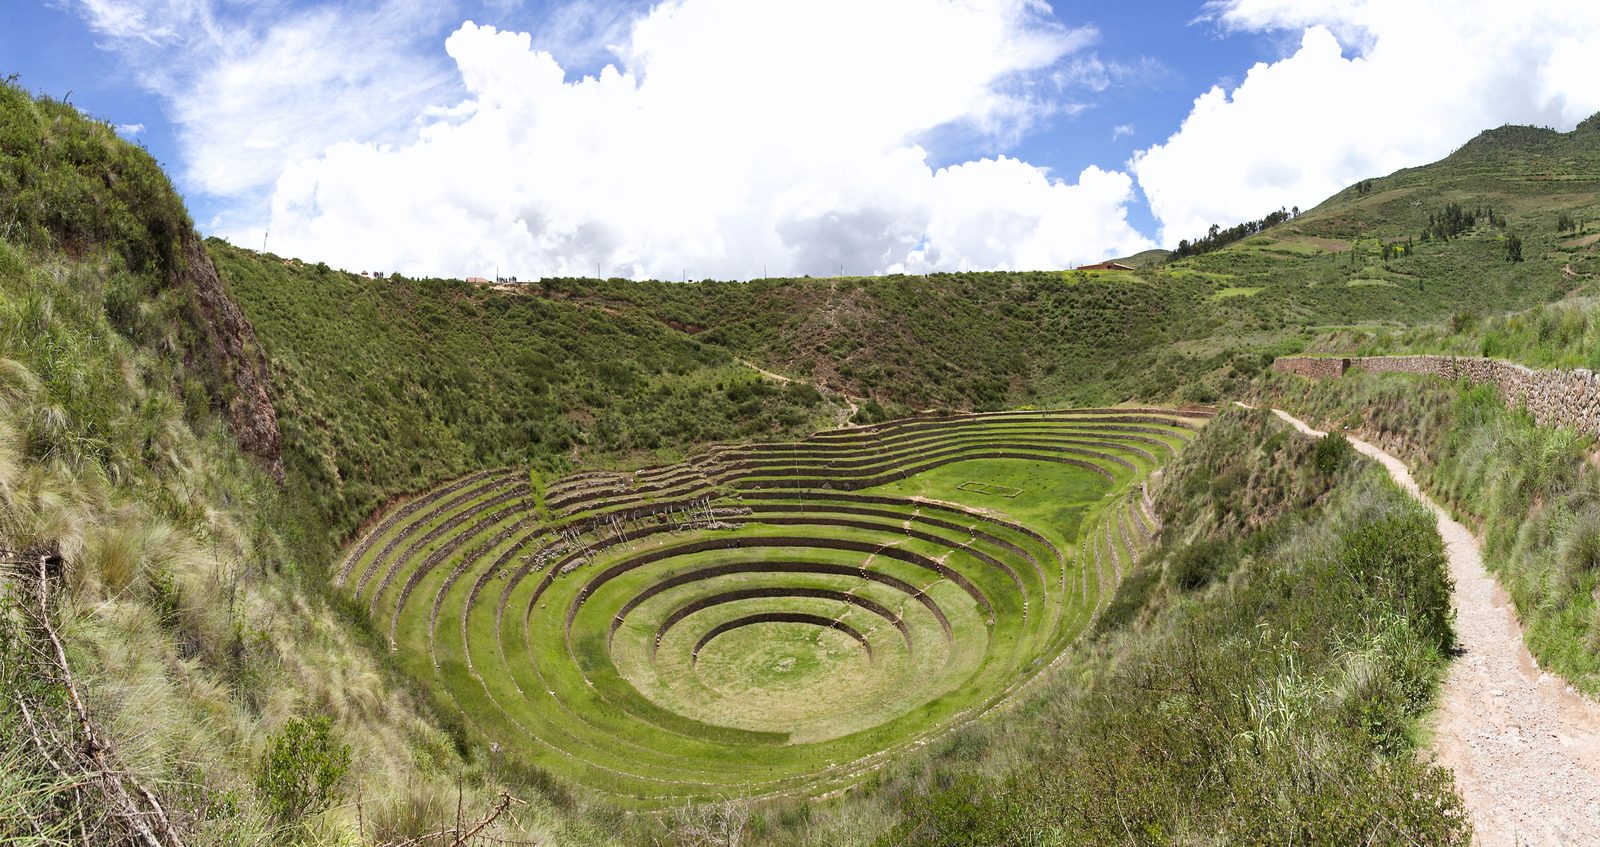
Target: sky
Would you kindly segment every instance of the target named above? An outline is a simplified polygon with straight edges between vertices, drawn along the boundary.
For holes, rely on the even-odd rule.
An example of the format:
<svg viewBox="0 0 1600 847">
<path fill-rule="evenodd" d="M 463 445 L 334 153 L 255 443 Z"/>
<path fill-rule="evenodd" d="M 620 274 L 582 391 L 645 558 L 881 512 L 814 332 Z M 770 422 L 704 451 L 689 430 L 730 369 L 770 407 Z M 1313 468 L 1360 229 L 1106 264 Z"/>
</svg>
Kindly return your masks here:
<svg viewBox="0 0 1600 847">
<path fill-rule="evenodd" d="M 201 231 L 243 246 L 346 268 L 429 276 L 611 276 L 670 279 L 1054 269 L 1135 253 L 1288 207 L 1310 208 L 1351 182 L 1440 159 L 1483 129 L 1516 122 L 1567 130 L 1600 108 L 1600 4 L 1581 0 L 1367 0 L 1122 0 L 664 0 L 6 0 L 0 7 L 0 71 L 35 93 L 69 101 L 145 147 L 169 171 Z"/>
</svg>

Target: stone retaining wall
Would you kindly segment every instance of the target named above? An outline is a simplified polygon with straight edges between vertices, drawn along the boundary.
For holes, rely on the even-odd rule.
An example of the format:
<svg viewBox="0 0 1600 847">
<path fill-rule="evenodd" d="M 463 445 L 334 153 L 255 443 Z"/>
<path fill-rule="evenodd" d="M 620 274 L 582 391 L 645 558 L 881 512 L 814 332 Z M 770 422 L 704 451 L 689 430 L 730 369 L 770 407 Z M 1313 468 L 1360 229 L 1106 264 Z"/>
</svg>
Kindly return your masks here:
<svg viewBox="0 0 1600 847">
<path fill-rule="evenodd" d="M 1353 368 L 1376 372 L 1401 372 L 1495 385 L 1507 401 L 1527 408 L 1540 426 L 1569 426 L 1584 432 L 1600 434 L 1600 376 L 1586 369 L 1566 370 L 1538 370 L 1507 361 L 1477 357 L 1460 357 L 1428 355 L 1341 358 L 1287 357 L 1274 360 L 1274 371 L 1315 378 L 1337 377 Z"/>
<path fill-rule="evenodd" d="M 1281 373 L 1293 374 L 1310 378 L 1329 378 L 1342 376 L 1350 366 L 1351 359 L 1347 358 L 1323 357 L 1280 357 L 1273 362 L 1272 369 Z"/>
</svg>

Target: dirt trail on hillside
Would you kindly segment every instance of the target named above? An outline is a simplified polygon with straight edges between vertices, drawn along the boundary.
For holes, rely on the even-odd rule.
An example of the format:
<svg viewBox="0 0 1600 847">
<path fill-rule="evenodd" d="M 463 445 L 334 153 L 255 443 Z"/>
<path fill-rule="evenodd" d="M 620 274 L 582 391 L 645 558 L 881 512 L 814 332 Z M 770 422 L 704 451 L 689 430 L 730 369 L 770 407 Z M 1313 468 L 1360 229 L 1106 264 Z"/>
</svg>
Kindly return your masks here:
<svg viewBox="0 0 1600 847">
<path fill-rule="evenodd" d="M 1464 654 L 1452 663 L 1439 704 L 1433 749 L 1440 764 L 1451 768 L 1470 814 L 1479 845 L 1600 845 L 1600 707 L 1574 691 L 1560 678 L 1540 671 L 1524 645 L 1520 626 L 1506 592 L 1484 568 L 1478 540 L 1418 488 L 1402 461 L 1366 442 L 1351 437 L 1353 447 L 1380 462 L 1395 481 L 1434 512 L 1448 552 L 1457 616 L 1457 634 Z M 1324 435 L 1276 408 L 1274 413 L 1308 435 Z"/>
<path fill-rule="evenodd" d="M 842 392 L 837 392 L 837 396 L 843 401 L 845 405 L 837 425 L 841 427 L 847 426 L 850 420 L 854 418 L 860 407 L 855 398 Z M 735 358 L 738 363 L 766 377 L 785 385 L 795 381 L 795 378 L 788 377 L 762 368 L 747 360 L 740 358 Z M 825 395 L 832 393 L 814 382 L 808 381 L 803 381 Z"/>
</svg>

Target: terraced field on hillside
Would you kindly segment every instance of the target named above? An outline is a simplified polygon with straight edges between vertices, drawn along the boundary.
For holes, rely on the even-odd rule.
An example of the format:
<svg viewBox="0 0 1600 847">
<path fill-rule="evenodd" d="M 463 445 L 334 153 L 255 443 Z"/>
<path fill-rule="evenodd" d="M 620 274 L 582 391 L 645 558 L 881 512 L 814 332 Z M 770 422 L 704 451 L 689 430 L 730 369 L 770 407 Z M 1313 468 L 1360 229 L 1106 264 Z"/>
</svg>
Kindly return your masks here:
<svg viewBox="0 0 1600 847">
<path fill-rule="evenodd" d="M 336 579 L 371 615 L 411 673 L 443 692 L 486 743 L 634 806 L 658 806 L 688 798 L 820 792 L 852 784 L 893 753 L 1002 702 L 1057 657 L 1107 600 L 1156 530 L 1141 481 L 1190 439 L 1207 414 L 1149 408 L 1012 412 L 911 419 L 818 434 L 803 442 L 714 447 L 679 464 L 627 473 L 583 472 L 535 493 L 525 470 L 486 471 L 451 482 L 393 509 L 349 550 Z"/>
</svg>

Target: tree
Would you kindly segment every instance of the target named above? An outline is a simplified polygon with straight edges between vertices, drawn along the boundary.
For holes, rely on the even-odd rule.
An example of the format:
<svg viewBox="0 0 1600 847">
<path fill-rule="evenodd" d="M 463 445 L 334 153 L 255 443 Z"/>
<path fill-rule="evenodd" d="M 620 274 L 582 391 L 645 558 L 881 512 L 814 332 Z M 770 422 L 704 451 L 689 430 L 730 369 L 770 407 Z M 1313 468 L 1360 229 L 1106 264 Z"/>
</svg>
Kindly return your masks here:
<svg viewBox="0 0 1600 847">
<path fill-rule="evenodd" d="M 1292 213 L 1285 209 L 1281 208 L 1258 220 L 1246 221 L 1225 229 L 1217 224 L 1212 224 L 1208 230 L 1206 235 L 1192 242 L 1186 239 L 1180 242 L 1171 258 L 1179 259 L 1211 252 L 1291 219 Z"/>
<path fill-rule="evenodd" d="M 1508 236 L 1506 244 L 1507 258 L 1508 262 L 1518 263 L 1523 261 L 1522 239 L 1514 233 Z"/>
</svg>

